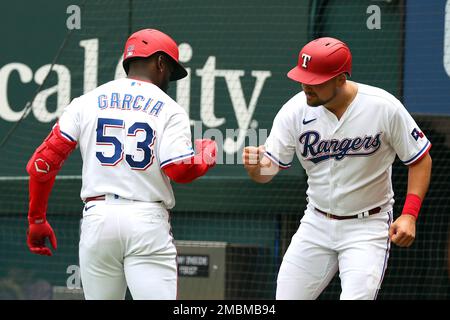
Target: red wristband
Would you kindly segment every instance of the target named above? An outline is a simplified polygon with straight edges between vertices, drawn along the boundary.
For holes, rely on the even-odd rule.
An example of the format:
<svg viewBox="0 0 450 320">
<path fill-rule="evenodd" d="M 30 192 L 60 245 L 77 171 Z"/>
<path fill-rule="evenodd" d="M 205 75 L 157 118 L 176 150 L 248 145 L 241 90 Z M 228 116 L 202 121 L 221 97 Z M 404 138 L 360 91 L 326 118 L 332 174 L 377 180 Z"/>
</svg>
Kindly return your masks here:
<svg viewBox="0 0 450 320">
<path fill-rule="evenodd" d="M 421 206 L 422 202 L 421 198 L 419 196 L 409 193 L 411 194 L 407 194 L 402 212 L 402 216 L 404 214 L 408 214 L 413 216 L 417 219 Z"/>
</svg>

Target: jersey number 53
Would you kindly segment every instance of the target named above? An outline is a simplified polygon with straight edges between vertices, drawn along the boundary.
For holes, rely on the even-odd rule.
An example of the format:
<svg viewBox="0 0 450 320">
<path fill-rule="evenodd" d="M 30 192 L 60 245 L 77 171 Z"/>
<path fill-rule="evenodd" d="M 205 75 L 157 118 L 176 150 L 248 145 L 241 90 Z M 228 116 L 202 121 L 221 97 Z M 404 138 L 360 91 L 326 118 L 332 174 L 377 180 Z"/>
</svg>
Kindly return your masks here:
<svg viewBox="0 0 450 320">
<path fill-rule="evenodd" d="M 119 119 L 103 118 L 99 118 L 97 124 L 97 129 L 96 144 L 112 146 L 114 148 L 112 156 L 106 156 L 104 152 L 97 151 L 96 156 L 102 166 L 115 166 L 123 160 L 124 156 L 124 143 L 118 137 L 124 137 L 125 124 L 123 119 Z M 133 170 L 146 170 L 153 162 L 154 157 L 153 148 L 152 149 L 156 137 L 155 133 L 148 123 L 144 122 L 136 122 L 127 129 L 127 137 L 137 137 L 138 132 L 144 132 L 141 136 L 141 140 L 137 141 L 136 148 L 143 156 L 140 156 L 141 160 L 135 160 L 135 154 L 125 154 L 125 160 Z M 117 130 L 107 130 L 115 128 Z"/>
</svg>

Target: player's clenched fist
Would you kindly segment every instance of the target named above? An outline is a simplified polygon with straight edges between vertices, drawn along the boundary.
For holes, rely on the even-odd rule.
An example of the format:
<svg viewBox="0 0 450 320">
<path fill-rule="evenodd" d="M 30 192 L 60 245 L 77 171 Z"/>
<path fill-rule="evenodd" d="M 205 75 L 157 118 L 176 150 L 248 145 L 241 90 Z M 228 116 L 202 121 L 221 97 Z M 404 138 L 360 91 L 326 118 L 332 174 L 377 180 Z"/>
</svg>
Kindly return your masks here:
<svg viewBox="0 0 450 320">
<path fill-rule="evenodd" d="M 255 181 L 261 183 L 267 183 L 277 174 L 278 170 L 278 166 L 272 166 L 271 160 L 264 155 L 265 147 L 261 145 L 262 146 L 256 147 L 249 146 L 244 148 L 242 156 L 243 160 L 244 167 L 251 178 Z"/>
<path fill-rule="evenodd" d="M 259 163 L 259 147 L 249 146 L 244 148 L 242 157 L 243 159 L 243 163 L 245 166 L 256 165 Z"/>
<path fill-rule="evenodd" d="M 249 146 L 244 148 L 242 158 L 243 156 L 243 162 L 244 166 L 249 167 L 251 168 L 252 166 L 259 167 L 266 167 L 270 166 L 270 161 L 268 162 L 264 160 L 264 155 L 265 149 L 263 145 L 262 145 L 258 147 Z"/>
<path fill-rule="evenodd" d="M 210 139 L 196 139 L 194 143 L 195 143 L 196 152 L 202 155 L 203 162 L 207 164 L 210 168 L 214 166 L 216 163 L 217 146 L 216 142 Z"/>
<path fill-rule="evenodd" d="M 401 247 L 408 247 L 414 242 L 415 236 L 415 231 L 416 227 L 415 218 L 410 215 L 404 214 L 395 220 L 395 221 L 390 227 L 389 232 L 389 236 L 392 241 L 396 244 Z"/>
</svg>

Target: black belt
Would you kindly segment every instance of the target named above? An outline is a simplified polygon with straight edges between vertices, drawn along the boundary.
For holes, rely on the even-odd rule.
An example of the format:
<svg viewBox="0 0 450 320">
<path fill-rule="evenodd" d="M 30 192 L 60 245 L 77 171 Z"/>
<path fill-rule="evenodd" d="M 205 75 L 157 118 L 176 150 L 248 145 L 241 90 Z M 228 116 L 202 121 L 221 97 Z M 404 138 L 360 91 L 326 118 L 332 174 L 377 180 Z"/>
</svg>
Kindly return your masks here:
<svg viewBox="0 0 450 320">
<path fill-rule="evenodd" d="M 365 217 L 365 212 L 359 214 L 348 216 L 339 216 L 329 213 L 323 211 L 317 208 L 315 208 L 315 210 L 331 219 L 342 220 L 352 219 L 361 218 Z M 369 216 L 375 214 L 379 213 L 381 211 L 381 207 L 377 207 L 367 211 Z"/>
</svg>

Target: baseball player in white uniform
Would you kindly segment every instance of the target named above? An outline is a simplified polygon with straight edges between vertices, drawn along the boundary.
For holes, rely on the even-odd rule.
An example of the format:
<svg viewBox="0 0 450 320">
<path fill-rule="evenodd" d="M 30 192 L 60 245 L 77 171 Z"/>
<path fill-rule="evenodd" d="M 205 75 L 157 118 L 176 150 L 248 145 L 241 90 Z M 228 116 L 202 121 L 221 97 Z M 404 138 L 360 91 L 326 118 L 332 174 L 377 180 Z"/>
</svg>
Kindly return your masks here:
<svg viewBox="0 0 450 320">
<path fill-rule="evenodd" d="M 50 134 L 32 156 L 27 166 L 30 177 L 29 229 L 27 243 L 33 253 L 47 255 L 53 254 L 44 242 L 48 236 L 52 245 L 56 250 L 56 237 L 46 218 L 47 202 L 56 174 L 72 150 L 79 145 L 83 161 L 81 199 L 85 202 L 79 248 L 81 278 L 86 299 L 124 299 L 127 285 L 134 299 L 177 299 L 177 275 L 176 252 L 171 233 L 168 210 L 174 206 L 175 202 L 170 180 L 181 183 L 187 183 L 203 175 L 215 164 L 216 150 L 215 142 L 205 139 L 196 141 L 197 155 L 192 148 L 189 118 L 184 109 L 166 94 L 169 82 L 183 78 L 188 74 L 183 66 L 178 63 L 178 48 L 174 40 L 167 35 L 155 29 L 143 29 L 130 36 L 125 46 L 123 65 L 128 77 L 111 81 L 72 101 L 67 107 Z"/>
<path fill-rule="evenodd" d="M 308 177 L 307 206 L 299 228 L 295 234 L 285 254 L 278 273 L 276 299 L 316 299 L 326 287 L 338 270 L 341 281 L 341 299 L 376 299 L 387 265 L 391 241 L 402 247 L 411 246 L 415 237 L 415 223 L 423 200 L 428 188 L 431 172 L 430 143 L 400 101 L 382 89 L 346 80 L 351 73 L 352 58 L 349 48 L 343 42 L 333 38 L 319 38 L 305 45 L 299 54 L 298 65 L 288 73 L 288 77 L 301 83 L 303 90 L 288 101 L 275 117 L 269 137 L 263 146 L 245 148 L 243 154 L 244 165 L 250 177 L 256 182 L 263 183 L 269 182 L 281 169 L 290 168 L 295 153 Z M 396 155 L 408 166 L 409 172 L 407 196 L 402 213 L 393 223 L 394 194 L 391 181 L 391 168 Z"/>
</svg>

